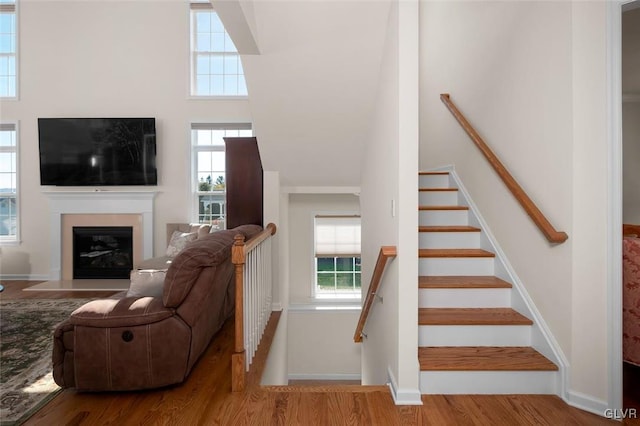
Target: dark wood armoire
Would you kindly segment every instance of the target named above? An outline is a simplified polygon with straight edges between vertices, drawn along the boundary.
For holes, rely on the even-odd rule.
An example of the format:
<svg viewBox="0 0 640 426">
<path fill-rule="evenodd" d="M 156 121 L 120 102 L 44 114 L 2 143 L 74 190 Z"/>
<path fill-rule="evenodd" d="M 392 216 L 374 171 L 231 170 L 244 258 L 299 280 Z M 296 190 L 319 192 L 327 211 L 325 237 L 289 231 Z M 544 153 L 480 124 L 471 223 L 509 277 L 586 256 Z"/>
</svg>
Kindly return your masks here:
<svg viewBox="0 0 640 426">
<path fill-rule="evenodd" d="M 245 224 L 255 224 L 263 226 L 263 170 L 256 137 L 225 137 L 226 163 L 226 207 L 227 229 L 231 229 L 237 226 Z"/>
</svg>

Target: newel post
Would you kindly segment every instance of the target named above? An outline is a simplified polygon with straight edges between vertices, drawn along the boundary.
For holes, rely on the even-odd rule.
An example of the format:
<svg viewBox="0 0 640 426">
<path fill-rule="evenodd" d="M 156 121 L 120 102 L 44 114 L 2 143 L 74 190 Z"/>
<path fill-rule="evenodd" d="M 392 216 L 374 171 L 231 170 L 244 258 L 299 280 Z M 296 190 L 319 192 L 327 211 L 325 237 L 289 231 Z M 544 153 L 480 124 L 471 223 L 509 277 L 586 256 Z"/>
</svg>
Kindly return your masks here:
<svg viewBox="0 0 640 426">
<path fill-rule="evenodd" d="M 244 254 L 245 238 L 243 235 L 238 234 L 234 238 L 235 240 L 232 249 L 232 262 L 235 267 L 235 337 L 234 352 L 231 359 L 232 369 L 232 391 L 236 392 L 245 390 L 245 356 L 243 325 L 243 273 L 245 261 L 245 252 Z"/>
</svg>

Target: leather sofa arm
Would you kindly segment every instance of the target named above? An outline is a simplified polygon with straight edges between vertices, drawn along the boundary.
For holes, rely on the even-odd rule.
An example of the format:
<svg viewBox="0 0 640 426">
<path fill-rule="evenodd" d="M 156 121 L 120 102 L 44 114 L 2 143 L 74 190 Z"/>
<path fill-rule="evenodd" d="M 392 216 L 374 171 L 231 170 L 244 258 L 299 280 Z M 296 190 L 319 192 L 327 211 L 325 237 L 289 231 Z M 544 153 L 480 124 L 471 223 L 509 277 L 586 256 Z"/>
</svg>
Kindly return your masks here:
<svg viewBox="0 0 640 426">
<path fill-rule="evenodd" d="M 163 306 L 162 300 L 158 298 L 148 297 L 125 297 L 121 299 L 100 299 L 89 302 L 74 311 L 69 318 L 69 323 L 73 325 L 101 328 L 122 327 L 129 327 L 154 323 L 165 319 L 175 315 L 175 309 Z"/>
</svg>

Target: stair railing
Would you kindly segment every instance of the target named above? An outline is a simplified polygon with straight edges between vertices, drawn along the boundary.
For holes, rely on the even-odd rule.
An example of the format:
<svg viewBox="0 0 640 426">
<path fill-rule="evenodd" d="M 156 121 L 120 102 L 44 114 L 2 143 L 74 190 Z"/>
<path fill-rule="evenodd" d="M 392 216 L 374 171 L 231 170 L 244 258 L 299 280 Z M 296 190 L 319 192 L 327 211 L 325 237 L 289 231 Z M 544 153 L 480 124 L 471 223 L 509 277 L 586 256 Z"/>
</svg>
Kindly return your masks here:
<svg viewBox="0 0 640 426">
<path fill-rule="evenodd" d="M 550 243 L 562 243 L 567 240 L 568 236 L 565 232 L 557 231 L 523 189 L 506 169 L 502 163 L 463 115 L 451 100 L 449 94 L 441 94 L 440 99 L 446 106 L 479 149 L 525 211 L 545 236 Z"/>
<path fill-rule="evenodd" d="M 363 336 L 366 337 L 364 333 L 364 328 L 374 301 L 377 295 L 381 281 L 388 259 L 395 258 L 397 255 L 397 250 L 395 246 L 382 246 L 379 253 L 371 280 L 355 332 L 354 337 L 354 342 L 358 343 L 362 341 Z"/>
<path fill-rule="evenodd" d="M 270 222 L 264 230 L 245 243 L 243 235 L 236 235 L 232 251 L 232 262 L 235 266 L 235 335 L 234 352 L 232 356 L 232 392 L 245 390 L 246 376 L 263 334 L 271 313 L 272 277 L 271 238 L 276 232 L 276 225 Z"/>
</svg>

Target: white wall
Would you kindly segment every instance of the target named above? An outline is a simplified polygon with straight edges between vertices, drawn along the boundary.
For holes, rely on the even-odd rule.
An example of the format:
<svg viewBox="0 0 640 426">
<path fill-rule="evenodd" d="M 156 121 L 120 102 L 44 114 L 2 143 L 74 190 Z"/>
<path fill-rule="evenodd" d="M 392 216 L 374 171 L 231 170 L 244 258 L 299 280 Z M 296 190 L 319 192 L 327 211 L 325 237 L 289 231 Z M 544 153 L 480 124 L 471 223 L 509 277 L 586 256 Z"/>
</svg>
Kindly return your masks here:
<svg viewBox="0 0 640 426">
<path fill-rule="evenodd" d="M 288 215 L 289 223 L 289 300 L 291 304 L 305 304 L 314 303 L 311 294 L 314 283 L 314 218 L 316 214 L 360 214 L 359 198 L 353 194 L 289 194 L 289 211 Z"/>
<path fill-rule="evenodd" d="M 19 14 L 20 32 L 20 99 L 16 101 L 2 101 L 0 105 L 1 120 L 20 121 L 20 172 L 22 244 L 2 248 L 2 274 L 45 279 L 50 270 L 49 257 L 48 200 L 40 192 L 38 154 L 37 117 L 156 116 L 159 183 L 155 206 L 155 250 L 158 254 L 166 248 L 164 223 L 190 220 L 190 180 L 189 121 L 207 120 L 227 122 L 252 121 L 247 100 L 214 101 L 189 99 L 189 30 L 188 3 L 170 1 L 119 2 L 107 1 L 60 1 L 50 2 L 25 0 L 20 2 Z"/>
<path fill-rule="evenodd" d="M 360 347 L 353 342 L 353 336 L 359 315 L 359 309 L 342 310 L 329 306 L 335 304 L 324 302 L 323 310 L 316 310 L 312 305 L 319 303 L 311 297 L 314 283 L 314 218 L 316 214 L 360 214 L 359 197 L 354 194 L 293 193 L 288 195 L 288 271 L 289 303 L 287 311 L 287 341 L 288 377 L 295 379 L 305 378 L 328 379 L 348 378 L 353 379 L 360 377 Z"/>
<path fill-rule="evenodd" d="M 395 2 L 391 4 L 387 29 L 387 35 L 380 72 L 377 97 L 367 137 L 367 145 L 362 157 L 362 172 L 361 189 L 363 294 L 369 284 L 380 246 L 395 245 L 399 248 L 398 257 L 390 263 L 382 281 L 378 294 L 383 297 L 384 303 L 375 302 L 364 331 L 367 335 L 362 344 L 362 384 L 391 383 L 396 402 L 406 404 L 420 403 L 418 378 L 419 368 L 417 361 L 417 280 L 418 272 L 417 254 L 418 138 L 418 50 L 418 2 Z"/>
<path fill-rule="evenodd" d="M 421 169 L 453 164 L 571 365 L 569 400 L 578 393 L 599 404 L 607 398 L 606 363 L 606 275 L 606 171 L 605 24 L 605 5 L 601 2 L 470 2 L 424 2 L 421 12 Z M 568 233 L 570 239 L 562 245 L 550 246 L 439 100 L 440 93 L 450 93 L 453 100 L 557 229 Z"/>
<path fill-rule="evenodd" d="M 573 179 L 572 186 L 573 206 L 572 253 L 572 314 L 571 325 L 572 335 L 570 388 L 568 398 L 571 403 L 594 408 L 599 404 L 604 407 L 611 394 L 608 388 L 607 347 L 609 329 L 607 306 L 607 202 L 608 198 L 607 175 L 607 114 L 606 67 L 602 66 L 606 61 L 606 2 L 575 2 L 572 7 L 573 81 Z"/>
<path fill-rule="evenodd" d="M 288 312 L 288 379 L 351 380 L 359 380 L 361 375 L 360 345 L 353 342 L 353 336 L 360 313 L 360 309 L 338 310 L 315 310 L 305 309 L 297 310 L 291 307 Z"/>
<path fill-rule="evenodd" d="M 357 186 L 360 174 L 358 159 L 364 146 L 367 121 L 375 93 L 377 71 L 384 34 L 387 1 L 297 1 L 261 0 L 253 2 L 253 14 L 256 23 L 254 34 L 258 40 L 261 54 L 248 56 L 242 60 L 252 98 L 251 105 L 255 128 L 260 139 L 262 158 L 266 170 L 280 170 L 282 185 L 297 186 Z"/>
</svg>

